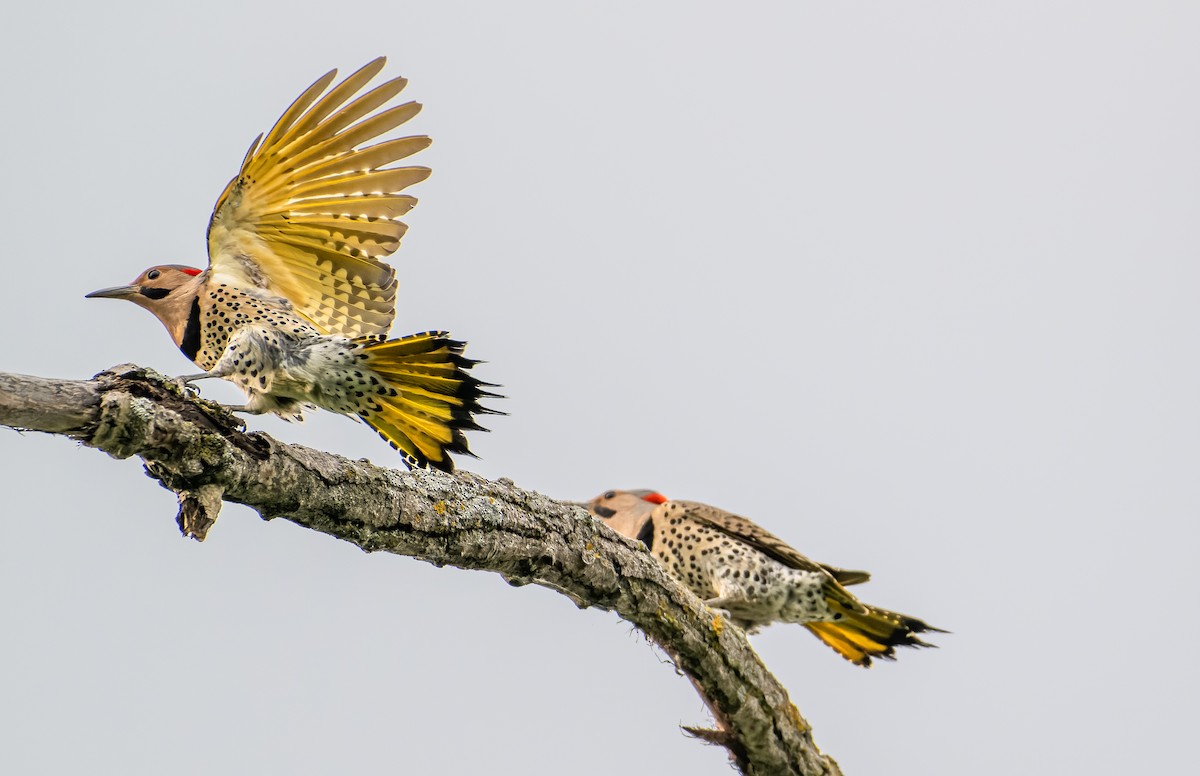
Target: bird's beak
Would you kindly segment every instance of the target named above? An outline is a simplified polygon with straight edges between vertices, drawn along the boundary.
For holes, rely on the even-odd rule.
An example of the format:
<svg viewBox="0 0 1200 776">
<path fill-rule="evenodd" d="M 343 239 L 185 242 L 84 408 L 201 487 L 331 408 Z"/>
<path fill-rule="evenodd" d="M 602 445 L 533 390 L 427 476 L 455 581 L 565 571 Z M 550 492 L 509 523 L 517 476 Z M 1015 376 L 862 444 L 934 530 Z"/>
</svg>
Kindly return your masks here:
<svg viewBox="0 0 1200 776">
<path fill-rule="evenodd" d="M 97 290 L 85 295 L 85 298 L 111 298 L 122 299 L 127 298 L 136 294 L 140 291 L 140 287 L 136 285 L 126 285 Z"/>
</svg>

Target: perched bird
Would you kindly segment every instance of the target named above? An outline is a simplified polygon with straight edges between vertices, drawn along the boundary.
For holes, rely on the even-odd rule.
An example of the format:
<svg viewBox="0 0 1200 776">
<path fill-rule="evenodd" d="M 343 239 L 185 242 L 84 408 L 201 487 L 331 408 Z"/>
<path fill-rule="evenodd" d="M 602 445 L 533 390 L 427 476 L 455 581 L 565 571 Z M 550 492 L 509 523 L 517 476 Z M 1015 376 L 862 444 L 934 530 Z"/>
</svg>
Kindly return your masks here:
<svg viewBox="0 0 1200 776">
<path fill-rule="evenodd" d="M 748 519 L 701 503 L 670 500 L 653 490 L 610 490 L 584 504 L 590 513 L 621 534 L 644 543 L 669 571 L 711 607 L 727 611 L 732 621 L 751 632 L 774 622 L 800 623 L 850 662 L 867 668 L 873 657 L 894 659 L 894 646 L 932 647 L 915 635 L 924 632 L 944 632 L 915 618 L 860 603 L 844 586 L 869 581 L 868 572 L 844 570 L 814 562 Z"/>
<path fill-rule="evenodd" d="M 387 341 L 394 315 L 397 283 L 394 269 L 382 260 L 397 249 L 407 226 L 399 220 L 417 201 L 401 191 L 429 176 L 428 167 L 388 166 L 429 146 L 428 136 L 409 136 L 373 142 L 417 114 L 421 106 L 413 101 L 381 110 L 408 82 L 398 77 L 358 94 L 386 63 L 381 56 L 331 88 L 338 71 L 330 71 L 301 94 L 266 135 L 254 139 L 237 174 L 218 198 L 207 232 L 209 267 L 204 270 L 171 263 L 144 270 L 131 284 L 92 292 L 87 297 L 126 299 L 150 311 L 162 322 L 181 351 L 204 371 L 181 378 L 185 383 L 208 377 L 226 378 L 248 393 L 247 405 L 232 409 L 299 420 L 304 409 L 319 408 L 360 418 L 403 454 L 408 466 L 454 469 L 449 453 L 471 454 L 463 431 L 482 430 L 474 416 L 494 412 L 479 405 L 488 385 L 467 373 L 477 362 L 463 357 L 464 344 L 437 330 Z"/>
</svg>

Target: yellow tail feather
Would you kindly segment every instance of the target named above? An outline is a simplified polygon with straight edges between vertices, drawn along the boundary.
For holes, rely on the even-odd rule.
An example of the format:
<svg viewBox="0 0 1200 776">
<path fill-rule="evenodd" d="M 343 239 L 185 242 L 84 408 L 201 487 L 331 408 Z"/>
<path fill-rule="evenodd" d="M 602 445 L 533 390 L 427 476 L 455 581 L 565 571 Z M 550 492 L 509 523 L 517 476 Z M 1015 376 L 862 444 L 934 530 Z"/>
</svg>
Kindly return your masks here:
<svg viewBox="0 0 1200 776">
<path fill-rule="evenodd" d="M 895 660 L 894 646 L 918 647 L 932 647 L 936 646 L 920 640 L 916 634 L 926 632 L 946 632 L 928 625 L 919 619 L 873 607 L 862 607 L 861 611 L 846 608 L 839 601 L 826 599 L 837 619 L 831 621 L 813 622 L 804 624 L 814 635 L 849 661 L 859 666 L 870 667 L 872 658 Z"/>
<path fill-rule="evenodd" d="M 383 384 L 370 399 L 370 404 L 358 415 L 392 446 L 404 454 L 406 463 L 411 467 L 433 467 L 448 471 L 455 468 L 449 453 L 471 455 L 464 430 L 486 430 L 475 422 L 474 416 L 481 414 L 499 414 L 478 404 L 482 398 L 498 396 L 483 389 L 490 384 L 479 381 L 467 372 L 476 362 L 461 355 L 466 344 L 449 339 L 447 332 L 427 332 L 393 340 L 364 339 L 364 364 Z"/>
</svg>

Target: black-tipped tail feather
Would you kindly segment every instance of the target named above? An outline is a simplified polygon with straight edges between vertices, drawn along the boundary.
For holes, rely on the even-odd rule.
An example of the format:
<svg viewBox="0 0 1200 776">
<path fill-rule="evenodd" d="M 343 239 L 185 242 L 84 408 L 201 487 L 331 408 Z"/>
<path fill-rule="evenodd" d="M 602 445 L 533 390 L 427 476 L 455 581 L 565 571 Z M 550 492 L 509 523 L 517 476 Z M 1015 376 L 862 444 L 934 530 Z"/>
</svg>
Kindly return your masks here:
<svg viewBox="0 0 1200 776">
<path fill-rule="evenodd" d="M 806 627 L 823 642 L 852 663 L 869 668 L 872 658 L 895 660 L 894 647 L 933 648 L 937 647 L 920 639 L 916 634 L 930 632 L 946 633 L 916 618 L 874 607 L 864 606 L 860 612 L 827 600 L 831 608 L 839 618 L 831 621 L 805 623 Z"/>
<path fill-rule="evenodd" d="M 379 338 L 362 338 L 364 365 L 382 381 L 359 416 L 393 447 L 403 454 L 408 467 L 432 467 L 451 472 L 455 468 L 450 453 L 475 457 L 468 447 L 465 431 L 488 431 L 476 422 L 476 415 L 501 413 L 482 406 L 479 401 L 488 398 L 503 398 L 485 389 L 496 386 L 474 378 L 468 371 L 480 362 L 461 356 L 466 343 L 450 339 L 447 332 L 426 332 L 384 342 Z"/>
</svg>

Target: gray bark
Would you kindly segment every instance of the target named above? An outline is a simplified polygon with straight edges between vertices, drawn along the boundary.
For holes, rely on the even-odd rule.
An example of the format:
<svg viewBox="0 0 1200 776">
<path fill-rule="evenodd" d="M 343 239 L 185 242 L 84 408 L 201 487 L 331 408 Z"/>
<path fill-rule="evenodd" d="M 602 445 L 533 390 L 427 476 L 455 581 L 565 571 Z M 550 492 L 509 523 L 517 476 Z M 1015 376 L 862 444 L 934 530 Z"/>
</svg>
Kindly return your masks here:
<svg viewBox="0 0 1200 776">
<path fill-rule="evenodd" d="M 727 625 L 665 571 L 641 546 L 609 530 L 577 506 L 519 489 L 510 480 L 489 481 L 465 472 L 396 471 L 275 440 L 261 433 L 244 434 L 242 423 L 218 405 L 192 396 L 155 372 L 123 364 L 86 381 L 67 381 L 0 373 L 0 425 L 64 435 L 119 458 L 140 457 L 149 473 L 180 498 L 177 520 L 184 534 L 201 540 L 217 518 L 222 501 L 246 504 L 266 519 L 282 518 L 367 549 L 409 556 L 438 565 L 498 572 L 513 585 L 537 584 L 559 591 L 580 606 L 613 610 L 661 647 L 691 681 L 714 715 L 716 730 L 688 729 L 695 736 L 726 747 L 739 771 L 748 774 L 840 775 L 837 763 L 817 750 L 806 723 L 786 693 L 754 653 L 741 630 Z"/>
</svg>

